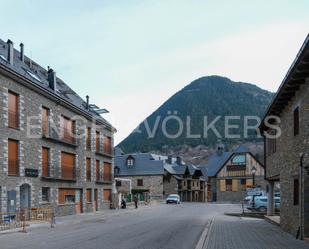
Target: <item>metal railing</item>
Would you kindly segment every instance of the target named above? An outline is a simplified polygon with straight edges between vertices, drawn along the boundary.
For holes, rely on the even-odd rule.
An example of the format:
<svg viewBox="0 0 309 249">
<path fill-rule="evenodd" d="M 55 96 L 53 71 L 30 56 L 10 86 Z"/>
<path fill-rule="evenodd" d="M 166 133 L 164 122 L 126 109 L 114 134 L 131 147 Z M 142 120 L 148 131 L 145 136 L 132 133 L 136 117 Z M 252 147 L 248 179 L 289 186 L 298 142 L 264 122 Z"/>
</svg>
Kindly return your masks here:
<svg viewBox="0 0 309 249">
<path fill-rule="evenodd" d="M 69 129 L 65 127 L 61 127 L 58 129 L 57 129 L 54 127 L 53 127 L 43 128 L 44 127 L 44 123 L 42 126 L 42 135 L 43 137 L 55 140 L 60 141 L 74 145 L 79 145 L 79 139 L 72 129 Z"/>
<path fill-rule="evenodd" d="M 34 209 L 29 209 L 19 210 L 15 212 L 8 212 L 0 213 L 0 231 L 1 231 L 18 228 L 22 228 L 22 231 L 26 232 L 26 226 L 27 226 L 31 223 L 38 222 L 42 222 L 47 221 L 51 223 L 51 227 L 53 227 L 54 223 L 54 213 L 52 209 L 40 209 L 32 208 Z"/>
</svg>

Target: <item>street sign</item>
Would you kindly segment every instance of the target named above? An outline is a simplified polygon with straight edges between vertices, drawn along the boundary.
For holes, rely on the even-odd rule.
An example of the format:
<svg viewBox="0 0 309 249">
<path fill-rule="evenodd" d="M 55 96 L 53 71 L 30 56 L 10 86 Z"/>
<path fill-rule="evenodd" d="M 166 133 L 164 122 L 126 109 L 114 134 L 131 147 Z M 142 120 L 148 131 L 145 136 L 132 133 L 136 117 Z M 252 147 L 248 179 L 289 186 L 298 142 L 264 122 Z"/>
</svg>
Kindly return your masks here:
<svg viewBox="0 0 309 249">
<path fill-rule="evenodd" d="M 246 190 L 247 196 L 258 196 L 262 195 L 262 192 L 260 188 L 249 188 Z"/>
</svg>

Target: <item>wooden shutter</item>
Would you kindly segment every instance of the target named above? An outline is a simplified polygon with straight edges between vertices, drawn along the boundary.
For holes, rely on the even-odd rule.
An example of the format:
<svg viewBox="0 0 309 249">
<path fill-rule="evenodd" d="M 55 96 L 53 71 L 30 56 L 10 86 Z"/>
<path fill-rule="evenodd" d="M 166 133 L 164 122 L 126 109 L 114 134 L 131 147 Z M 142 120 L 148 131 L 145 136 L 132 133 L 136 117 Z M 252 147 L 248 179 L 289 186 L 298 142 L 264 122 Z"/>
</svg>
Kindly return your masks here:
<svg viewBox="0 0 309 249">
<path fill-rule="evenodd" d="M 104 139 L 104 152 L 108 154 L 111 154 L 111 137 L 105 136 Z"/>
<path fill-rule="evenodd" d="M 225 192 L 226 190 L 226 184 L 225 180 L 220 180 L 220 190 L 221 192 Z"/>
<path fill-rule="evenodd" d="M 100 132 L 96 131 L 96 151 L 99 152 L 100 152 Z"/>
<path fill-rule="evenodd" d="M 232 190 L 233 192 L 237 192 L 238 190 L 238 179 L 233 179 L 232 182 Z"/>
<path fill-rule="evenodd" d="M 19 160 L 18 162 L 19 148 L 18 141 L 9 139 L 8 142 L 8 175 L 13 176 L 18 176 L 19 174 Z"/>
<path fill-rule="evenodd" d="M 19 126 L 19 120 L 18 99 L 18 95 L 14 93 L 10 92 L 8 94 L 8 117 L 9 121 L 8 123 L 9 127 L 14 128 L 18 128 Z"/>
<path fill-rule="evenodd" d="M 86 143 L 87 149 L 91 149 L 91 128 L 87 128 L 86 137 Z"/>
<path fill-rule="evenodd" d="M 111 199 L 111 190 L 106 190 L 106 189 L 102 192 L 104 192 L 104 196 L 103 197 L 105 201 L 110 201 Z"/>
<path fill-rule="evenodd" d="M 73 154 L 62 152 L 61 153 L 61 166 L 62 178 L 67 179 L 75 179 L 75 155 Z"/>
<path fill-rule="evenodd" d="M 246 179 L 246 187 L 249 188 L 253 187 L 253 180 L 251 179 Z"/>
<path fill-rule="evenodd" d="M 42 135 L 46 136 L 48 135 L 49 125 L 49 109 L 44 107 L 42 109 Z"/>
<path fill-rule="evenodd" d="M 89 204 L 92 200 L 92 193 L 91 189 L 87 189 L 87 194 L 86 199 L 87 197 L 87 201 Z"/>
<path fill-rule="evenodd" d="M 65 189 L 59 189 L 58 194 L 58 203 L 60 204 L 64 204 L 65 202 Z"/>
<path fill-rule="evenodd" d="M 104 162 L 104 180 L 107 181 L 111 181 L 111 164 L 107 162 Z"/>
<path fill-rule="evenodd" d="M 44 147 L 42 149 L 42 176 L 44 177 L 48 177 L 49 175 L 49 149 Z"/>
<path fill-rule="evenodd" d="M 86 173 L 87 181 L 91 181 L 91 160 L 92 159 L 88 158 L 86 160 Z"/>
</svg>

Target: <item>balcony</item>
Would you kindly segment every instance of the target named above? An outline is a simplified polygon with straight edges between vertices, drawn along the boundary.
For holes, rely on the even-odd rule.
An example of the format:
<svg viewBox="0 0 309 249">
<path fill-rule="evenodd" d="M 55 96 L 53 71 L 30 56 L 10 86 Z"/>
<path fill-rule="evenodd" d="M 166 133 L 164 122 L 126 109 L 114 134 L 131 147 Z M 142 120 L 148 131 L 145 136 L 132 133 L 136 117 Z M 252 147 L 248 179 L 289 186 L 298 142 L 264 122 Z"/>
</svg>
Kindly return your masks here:
<svg viewBox="0 0 309 249">
<path fill-rule="evenodd" d="M 62 144 L 68 145 L 73 147 L 77 147 L 78 146 L 80 141 L 79 140 L 76 136 L 73 131 L 64 127 L 60 127 L 60 128 L 58 131 L 54 128 L 49 127 L 44 124 L 42 124 L 42 137 L 48 140 L 59 143 L 64 143 Z"/>
<path fill-rule="evenodd" d="M 106 182 L 112 182 L 112 174 L 110 173 L 104 173 L 103 177 L 103 181 Z"/>
<path fill-rule="evenodd" d="M 96 154 L 111 158 L 112 158 L 112 151 L 111 153 L 112 149 L 111 148 L 107 148 L 101 145 L 97 145 L 96 148 Z"/>
<path fill-rule="evenodd" d="M 11 159 L 12 160 L 8 160 L 8 176 L 19 176 L 19 160 Z"/>
<path fill-rule="evenodd" d="M 19 129 L 19 114 L 18 112 L 9 110 L 8 113 L 8 125 L 10 128 Z"/>
<path fill-rule="evenodd" d="M 96 184 L 103 184 L 104 183 L 102 174 L 99 172 L 97 172 L 96 175 Z"/>
</svg>

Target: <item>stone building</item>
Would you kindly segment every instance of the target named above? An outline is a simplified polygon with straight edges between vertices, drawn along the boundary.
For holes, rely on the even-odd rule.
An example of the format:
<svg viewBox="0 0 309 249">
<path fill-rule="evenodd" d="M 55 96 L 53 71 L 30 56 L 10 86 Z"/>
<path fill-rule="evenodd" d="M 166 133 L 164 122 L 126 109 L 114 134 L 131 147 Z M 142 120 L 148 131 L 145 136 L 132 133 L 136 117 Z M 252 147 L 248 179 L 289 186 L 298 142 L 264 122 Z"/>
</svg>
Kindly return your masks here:
<svg viewBox="0 0 309 249">
<path fill-rule="evenodd" d="M 170 194 L 179 194 L 182 201 L 205 201 L 206 191 L 206 186 L 204 177 L 200 169 L 192 165 L 186 165 L 181 159 L 148 153 L 124 154 L 121 152 L 115 155 L 115 175 L 117 178 L 128 179 L 131 181 L 131 189 L 133 195 L 139 195 L 142 201 L 143 200 L 155 202 L 160 202 Z M 119 182 L 117 188 L 121 191 L 120 183 Z M 117 148 L 116 151 L 120 151 Z"/>
<path fill-rule="evenodd" d="M 12 41 L 5 42 L 0 39 L 0 211 L 5 212 L 14 212 L 21 209 L 46 208 L 52 208 L 58 216 L 104 209 L 109 207 L 113 178 L 113 136 L 115 129 L 104 119 L 100 116 L 98 107 L 89 103 L 89 97 L 85 101 L 61 80 L 51 68 L 45 69 L 24 55 L 24 45 L 20 43 L 20 51 L 15 50 Z"/>
<path fill-rule="evenodd" d="M 217 202 L 240 203 L 245 197 L 247 188 L 258 187 L 265 191 L 266 189 L 266 183 L 264 179 L 264 170 L 263 166 L 247 148 L 243 146 L 239 146 L 236 150 L 229 152 L 224 151 L 224 147 L 220 144 L 216 152 L 209 160 L 203 171 L 206 171 L 208 187 L 207 198 L 208 202 Z M 255 167 L 256 171 L 254 178 L 254 185 L 253 180 L 252 168 Z"/>
<path fill-rule="evenodd" d="M 281 199 L 280 216 L 280 224 L 283 230 L 301 238 L 305 237 L 309 237 L 309 180 L 308 169 L 309 161 L 308 157 L 309 149 L 309 68 L 309 35 L 305 41 L 286 75 L 266 113 L 264 119 L 260 128 L 265 140 L 265 154 L 266 178 L 269 184 L 269 198 L 268 214 L 273 215 L 274 210 L 273 206 L 274 186 L 275 182 L 280 182 L 280 195 Z M 277 128 L 270 127 L 269 123 L 280 128 L 281 134 Z"/>
</svg>

